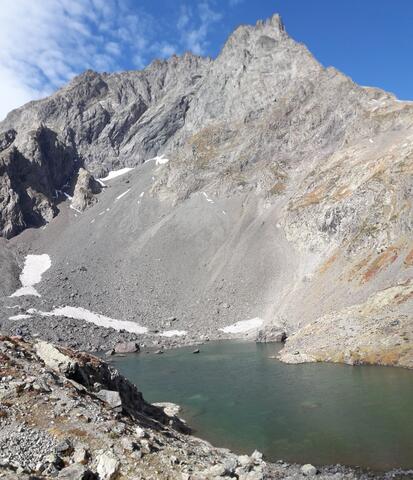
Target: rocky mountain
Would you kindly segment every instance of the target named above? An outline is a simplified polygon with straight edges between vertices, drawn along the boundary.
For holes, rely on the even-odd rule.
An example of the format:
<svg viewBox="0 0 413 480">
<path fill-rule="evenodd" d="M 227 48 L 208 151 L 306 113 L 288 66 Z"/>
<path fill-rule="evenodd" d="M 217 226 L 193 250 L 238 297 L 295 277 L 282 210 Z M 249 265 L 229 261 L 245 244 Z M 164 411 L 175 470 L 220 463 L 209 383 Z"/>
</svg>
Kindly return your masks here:
<svg viewBox="0 0 413 480">
<path fill-rule="evenodd" d="M 278 15 L 252 26 L 240 26 L 230 37 L 215 60 L 188 55 L 154 62 L 143 71 L 110 74 L 87 71 L 50 97 L 13 110 L 0 125 L 0 231 L 7 240 L 0 257 L 7 278 L 3 294 L 12 294 L 18 282 L 16 262 L 23 266 L 24 254 L 49 254 L 52 265 L 37 286 L 40 297 L 4 298 L 1 329 L 43 335 L 58 342 L 63 327 L 66 343 L 96 348 L 107 345 L 96 335 L 77 335 L 78 328 L 93 329 L 88 321 L 63 309 L 47 316 L 57 305 L 81 308 L 146 327 L 145 341 L 161 344 L 167 337 L 158 334 L 167 327 L 189 341 L 235 335 L 225 328 L 241 320 L 263 319 L 246 333 L 254 337 L 259 324 L 261 339 L 288 337 L 282 359 L 292 362 L 325 360 L 352 363 L 365 362 L 413 367 L 412 244 L 413 105 L 376 88 L 360 87 L 334 68 L 321 66 L 306 48 L 289 37 Z M 112 171 L 119 170 L 125 174 L 115 178 Z"/>
</svg>

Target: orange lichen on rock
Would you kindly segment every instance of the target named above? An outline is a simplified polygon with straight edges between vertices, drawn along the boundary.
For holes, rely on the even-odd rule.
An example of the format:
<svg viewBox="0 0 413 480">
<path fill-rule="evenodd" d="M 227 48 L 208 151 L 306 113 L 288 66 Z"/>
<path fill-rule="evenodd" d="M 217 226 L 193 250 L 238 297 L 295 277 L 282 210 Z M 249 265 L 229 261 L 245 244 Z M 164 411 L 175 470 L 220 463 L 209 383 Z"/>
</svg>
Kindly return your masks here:
<svg viewBox="0 0 413 480">
<path fill-rule="evenodd" d="M 342 186 L 344 187 L 341 187 L 334 193 L 333 198 L 336 200 L 341 200 L 346 198 L 350 196 L 353 192 L 353 191 L 350 187 L 346 186 Z"/>
<path fill-rule="evenodd" d="M 324 273 L 332 266 L 339 256 L 339 252 L 337 252 L 332 255 L 321 265 L 319 269 L 319 273 L 322 274 Z"/>
<path fill-rule="evenodd" d="M 270 194 L 274 195 L 283 193 L 286 189 L 286 185 L 285 184 L 281 182 L 276 182 L 270 190 Z"/>
<path fill-rule="evenodd" d="M 409 253 L 407 255 L 404 261 L 404 265 L 407 267 L 413 266 L 413 249 L 411 249 Z"/>
<path fill-rule="evenodd" d="M 391 246 L 386 249 L 385 251 L 380 254 L 371 262 L 366 271 L 363 275 L 362 281 L 366 282 L 372 279 L 377 273 L 391 264 L 397 259 L 399 252 L 398 248 Z"/>
<path fill-rule="evenodd" d="M 293 209 L 310 206 L 311 205 L 320 203 L 325 197 L 326 195 L 326 189 L 324 186 L 320 186 L 306 194 L 300 199 L 295 202 L 293 206 Z"/>
<path fill-rule="evenodd" d="M 347 277 L 348 281 L 350 281 L 354 280 L 363 269 L 367 266 L 370 261 L 372 254 L 370 253 L 364 258 L 358 262 L 353 267 L 349 272 Z"/>
</svg>

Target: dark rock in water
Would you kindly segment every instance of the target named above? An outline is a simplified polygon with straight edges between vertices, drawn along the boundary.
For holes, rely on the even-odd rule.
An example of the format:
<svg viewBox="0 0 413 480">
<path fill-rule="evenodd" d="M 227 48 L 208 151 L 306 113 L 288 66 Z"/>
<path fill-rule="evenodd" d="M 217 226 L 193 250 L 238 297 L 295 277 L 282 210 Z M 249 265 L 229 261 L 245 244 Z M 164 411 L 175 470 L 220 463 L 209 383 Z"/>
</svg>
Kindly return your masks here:
<svg viewBox="0 0 413 480">
<path fill-rule="evenodd" d="M 115 353 L 135 353 L 140 351 L 140 347 L 139 347 L 138 343 L 131 341 L 132 342 L 128 342 L 118 343 L 114 348 Z"/>
</svg>

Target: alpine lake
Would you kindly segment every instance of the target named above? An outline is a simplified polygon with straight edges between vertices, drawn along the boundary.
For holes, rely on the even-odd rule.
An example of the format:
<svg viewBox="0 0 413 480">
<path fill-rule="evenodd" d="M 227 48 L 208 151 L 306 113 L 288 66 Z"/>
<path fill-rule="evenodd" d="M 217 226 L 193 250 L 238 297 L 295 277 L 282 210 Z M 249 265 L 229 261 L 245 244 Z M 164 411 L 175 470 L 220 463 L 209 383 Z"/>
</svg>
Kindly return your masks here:
<svg viewBox="0 0 413 480">
<path fill-rule="evenodd" d="M 275 357 L 282 346 L 278 344 L 260 344 L 235 341 L 224 341 L 201 344 L 199 354 L 193 354 L 194 347 L 169 350 L 162 355 L 143 353 L 113 357 L 112 365 L 137 385 L 148 402 L 172 402 L 181 406 L 180 415 L 193 430 L 194 435 L 209 441 L 215 446 L 229 448 L 239 454 L 250 454 L 256 449 L 263 453 L 268 461 L 283 460 L 292 463 L 311 463 L 315 465 L 338 464 L 365 468 L 380 472 L 396 468 L 408 469 L 413 467 L 413 372 L 405 369 L 371 366 L 353 366 L 319 363 L 314 364 L 288 365 L 279 362 Z"/>
</svg>

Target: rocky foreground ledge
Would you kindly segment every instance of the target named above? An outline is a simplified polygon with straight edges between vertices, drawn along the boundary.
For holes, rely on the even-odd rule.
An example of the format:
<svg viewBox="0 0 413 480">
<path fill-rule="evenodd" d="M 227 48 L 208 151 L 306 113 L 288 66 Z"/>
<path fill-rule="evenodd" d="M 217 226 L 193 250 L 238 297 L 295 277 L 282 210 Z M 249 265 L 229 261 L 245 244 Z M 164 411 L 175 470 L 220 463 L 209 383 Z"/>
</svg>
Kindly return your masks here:
<svg viewBox="0 0 413 480">
<path fill-rule="evenodd" d="M 302 466 L 283 463 L 271 464 L 265 462 L 259 452 L 239 456 L 225 449 L 217 449 L 206 442 L 190 435 L 188 427 L 178 417 L 166 415 L 169 411 L 147 403 L 136 387 L 103 361 L 91 355 L 52 345 L 43 341 L 27 342 L 18 337 L 0 336 L 0 478 L 29 480 L 52 478 L 71 480 L 171 479 L 194 480 L 232 478 L 242 480 L 319 478 L 324 479 L 366 479 L 372 476 L 337 467 L 331 467 L 318 470 L 310 465 Z"/>
</svg>

